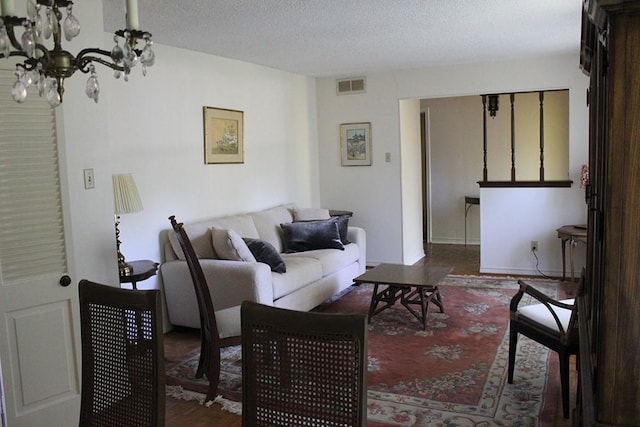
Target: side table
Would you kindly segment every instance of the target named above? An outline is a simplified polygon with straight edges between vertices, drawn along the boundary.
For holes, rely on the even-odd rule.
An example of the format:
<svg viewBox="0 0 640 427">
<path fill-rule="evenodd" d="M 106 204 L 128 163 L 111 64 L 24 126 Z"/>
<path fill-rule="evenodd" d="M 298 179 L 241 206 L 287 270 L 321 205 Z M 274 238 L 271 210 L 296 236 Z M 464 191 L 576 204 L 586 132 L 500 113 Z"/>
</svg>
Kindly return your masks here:
<svg viewBox="0 0 640 427">
<path fill-rule="evenodd" d="M 574 282 L 574 248 L 578 242 L 586 244 L 587 242 L 587 234 L 586 225 L 564 225 L 556 230 L 559 238 L 561 239 L 562 263 L 563 273 L 562 280 L 566 280 L 566 242 L 569 241 L 570 247 L 569 246 L 570 258 L 571 281 Z"/>
<path fill-rule="evenodd" d="M 133 289 L 137 289 L 137 282 L 145 280 L 152 276 L 156 275 L 159 264 L 153 261 L 147 260 L 135 260 L 127 263 L 131 266 L 132 274 L 124 276 L 120 276 L 119 280 L 121 284 L 126 283 L 131 283 Z"/>
</svg>

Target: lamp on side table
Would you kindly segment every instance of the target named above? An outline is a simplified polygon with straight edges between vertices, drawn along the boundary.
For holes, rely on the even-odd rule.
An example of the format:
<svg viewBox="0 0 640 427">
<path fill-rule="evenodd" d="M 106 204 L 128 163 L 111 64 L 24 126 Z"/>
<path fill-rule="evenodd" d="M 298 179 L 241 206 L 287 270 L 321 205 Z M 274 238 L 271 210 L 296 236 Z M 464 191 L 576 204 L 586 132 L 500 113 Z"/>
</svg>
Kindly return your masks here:
<svg viewBox="0 0 640 427">
<path fill-rule="evenodd" d="M 120 214 L 132 213 L 142 211 L 143 207 L 135 182 L 131 174 L 116 174 L 112 176 L 114 199 L 115 228 L 116 236 L 119 277 L 127 276 L 132 274 L 131 266 L 125 261 L 125 257 L 120 250 L 119 226 Z"/>
</svg>

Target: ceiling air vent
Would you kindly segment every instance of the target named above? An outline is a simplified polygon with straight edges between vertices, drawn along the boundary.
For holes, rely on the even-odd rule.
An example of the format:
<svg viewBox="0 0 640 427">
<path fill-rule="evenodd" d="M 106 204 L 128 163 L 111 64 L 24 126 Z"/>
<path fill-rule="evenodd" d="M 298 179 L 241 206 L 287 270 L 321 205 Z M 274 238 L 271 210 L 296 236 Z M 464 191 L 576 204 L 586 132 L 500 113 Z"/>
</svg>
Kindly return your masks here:
<svg viewBox="0 0 640 427">
<path fill-rule="evenodd" d="M 343 79 L 336 80 L 337 88 L 337 94 L 339 95 L 359 93 L 363 93 L 366 92 L 366 78 L 362 77 L 357 78 Z"/>
</svg>

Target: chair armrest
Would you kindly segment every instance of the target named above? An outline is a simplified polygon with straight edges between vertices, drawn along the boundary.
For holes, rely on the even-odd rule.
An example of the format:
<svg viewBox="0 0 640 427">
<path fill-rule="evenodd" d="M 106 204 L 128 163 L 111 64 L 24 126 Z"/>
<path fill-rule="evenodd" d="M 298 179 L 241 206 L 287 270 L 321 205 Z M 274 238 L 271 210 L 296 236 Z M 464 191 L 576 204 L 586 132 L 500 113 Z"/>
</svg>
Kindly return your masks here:
<svg viewBox="0 0 640 427">
<path fill-rule="evenodd" d="M 530 285 L 521 280 L 518 280 L 519 290 L 510 301 L 510 315 L 512 319 L 518 319 L 518 306 L 524 294 L 529 295 L 540 303 L 545 306 L 553 318 L 561 334 L 566 332 L 556 312 L 552 307 L 553 306 L 573 311 L 575 307 L 575 304 L 568 304 L 554 299 L 544 294 Z"/>
</svg>

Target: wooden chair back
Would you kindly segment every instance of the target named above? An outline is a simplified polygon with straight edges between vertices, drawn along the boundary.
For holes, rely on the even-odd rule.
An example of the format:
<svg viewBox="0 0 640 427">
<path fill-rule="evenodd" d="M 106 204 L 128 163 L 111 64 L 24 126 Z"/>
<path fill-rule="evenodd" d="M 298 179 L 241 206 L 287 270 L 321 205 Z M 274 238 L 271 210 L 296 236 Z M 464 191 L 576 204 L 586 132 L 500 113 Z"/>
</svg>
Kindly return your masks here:
<svg viewBox="0 0 640 427">
<path fill-rule="evenodd" d="M 366 426 L 366 403 L 367 341 L 366 316 L 362 314 L 333 314 L 287 310 L 246 301 L 241 305 L 243 382 L 243 426 L 268 425 L 323 425 Z"/>
<path fill-rule="evenodd" d="M 129 290 L 104 285 L 81 279 L 79 283 L 79 296 L 81 323 L 82 372 L 80 426 L 128 426 L 139 425 L 163 427 L 165 418 L 165 382 L 163 336 L 160 290 Z"/>
<path fill-rule="evenodd" d="M 206 398 L 207 401 L 215 399 L 219 381 L 220 371 L 220 350 L 221 344 L 217 326 L 214 307 L 207 282 L 199 261 L 191 242 L 182 224 L 176 221 L 175 216 L 171 216 L 169 219 L 186 260 L 192 280 L 198 304 L 200 321 L 201 349 L 196 378 L 201 378 L 204 374 L 210 382 Z"/>
</svg>

